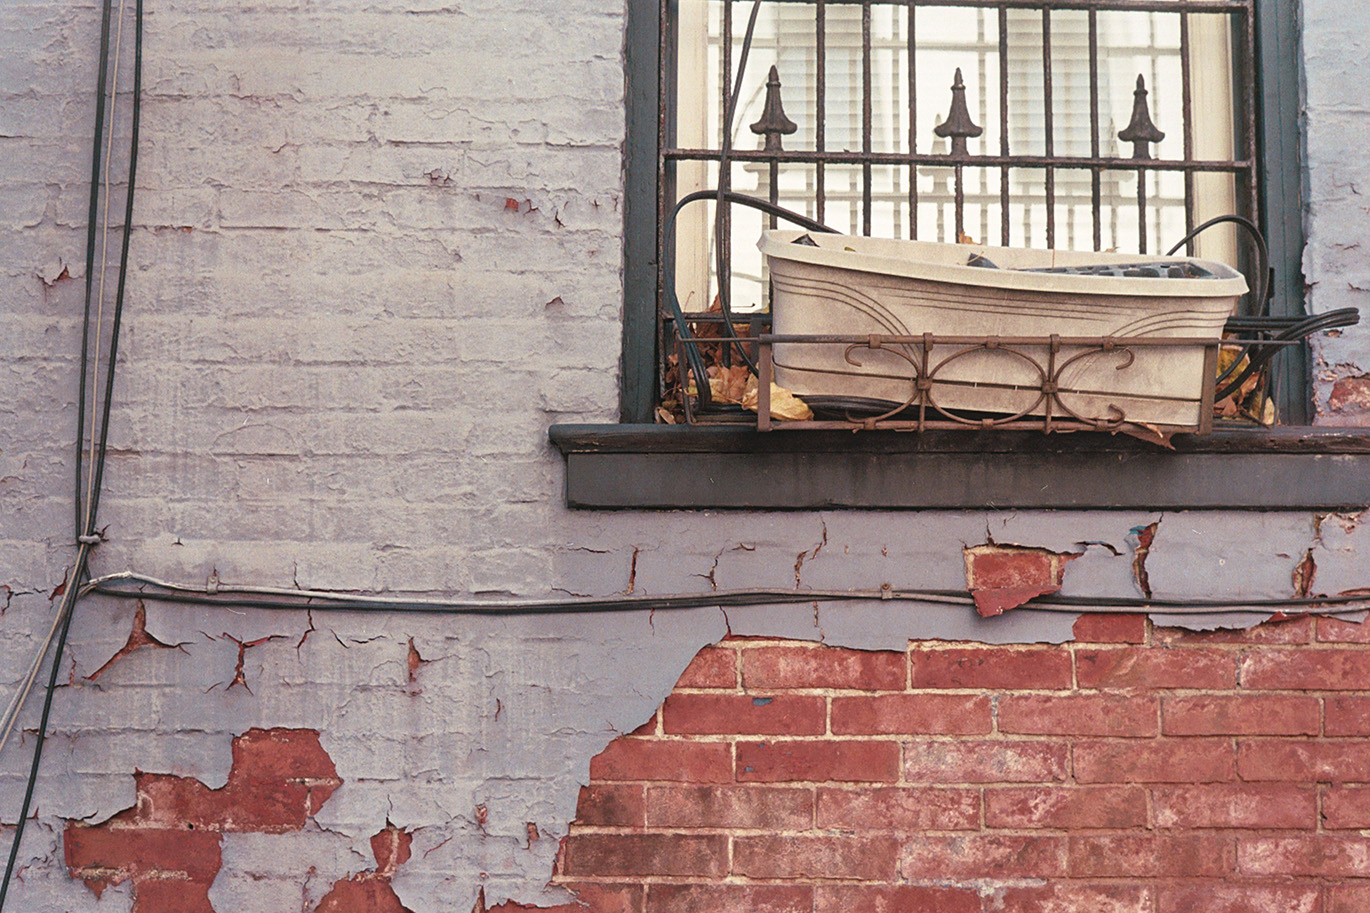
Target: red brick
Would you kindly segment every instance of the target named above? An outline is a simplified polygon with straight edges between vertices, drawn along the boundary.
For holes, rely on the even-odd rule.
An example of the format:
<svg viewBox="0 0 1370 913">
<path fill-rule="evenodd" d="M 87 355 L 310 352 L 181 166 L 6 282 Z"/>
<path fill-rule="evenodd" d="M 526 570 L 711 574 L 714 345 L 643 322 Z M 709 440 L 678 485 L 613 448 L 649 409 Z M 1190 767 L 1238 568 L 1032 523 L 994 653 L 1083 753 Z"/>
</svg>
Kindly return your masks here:
<svg viewBox="0 0 1370 913">
<path fill-rule="evenodd" d="M 1360 419 L 1370 412 L 1370 375 L 1342 377 L 1335 381 L 1328 398 L 1328 409 L 1335 413 L 1349 413 Z M 1363 422 L 1352 422 L 1357 425 Z"/>
<path fill-rule="evenodd" d="M 1343 619 L 1322 617 L 1316 620 L 1316 639 L 1320 642 L 1370 644 L 1370 619 L 1360 622 L 1355 622 Z"/>
<path fill-rule="evenodd" d="M 1160 739 L 1142 742 L 1134 740 L 1078 741 L 1073 746 L 1073 768 L 1076 779 L 1083 783 L 1193 783 L 1229 781 L 1235 779 L 1235 752 L 1230 740 L 1206 739 Z"/>
<path fill-rule="evenodd" d="M 981 913 L 982 906 L 979 893 L 975 889 L 931 886 L 893 885 L 819 885 L 816 890 L 814 913 L 928 913 Z"/>
<path fill-rule="evenodd" d="M 820 646 L 809 647 L 785 645 L 750 648 L 741 651 L 744 688 L 765 690 L 807 688 L 873 690 L 905 690 L 907 654 L 884 651 L 862 651 Z"/>
<path fill-rule="evenodd" d="M 631 736 L 653 736 L 658 734 L 661 710 L 659 707 L 648 720 L 627 734 Z"/>
<path fill-rule="evenodd" d="M 1325 913 L 1364 913 L 1370 909 L 1370 885 L 1358 884 L 1335 884 L 1328 886 Z"/>
<path fill-rule="evenodd" d="M 212 790 L 202 783 L 191 778 L 159 774 L 136 773 L 135 778 L 138 801 L 126 820 L 169 827 L 191 827 L 216 830 L 222 829 L 223 823 L 229 817 L 234 798 L 227 788 Z"/>
<path fill-rule="evenodd" d="M 313 913 L 408 913 L 387 879 L 376 878 L 373 874 L 367 873 L 340 880 L 333 887 L 320 901 Z M 518 908 L 509 909 L 507 904 L 492 908 L 492 913 L 514 913 Z"/>
<path fill-rule="evenodd" d="M 990 698 L 984 695 L 921 694 L 894 694 L 832 699 L 831 725 L 834 734 L 989 734 L 992 729 L 992 712 Z"/>
<path fill-rule="evenodd" d="M 645 822 L 644 788 L 639 784 L 593 783 L 581 789 L 577 806 L 576 821 L 583 825 L 617 827 L 642 827 Z"/>
<path fill-rule="evenodd" d="M 1244 688 L 1255 689 L 1305 690 L 1370 690 L 1370 651 L 1353 649 L 1283 650 L 1258 650 L 1244 656 L 1241 669 L 1241 681 Z"/>
<path fill-rule="evenodd" d="M 999 730 L 1006 733 L 1140 737 L 1153 736 L 1158 732 L 1156 698 L 1143 694 L 1070 695 L 1011 695 L 1000 698 L 998 709 Z"/>
<path fill-rule="evenodd" d="M 912 782 L 945 783 L 1047 782 L 1061 781 L 1066 778 L 1068 746 L 1062 742 L 1054 741 L 983 740 L 979 741 L 920 741 L 904 743 L 905 778 Z"/>
<path fill-rule="evenodd" d="M 1059 587 L 1060 581 L 1057 570 L 1057 555 L 1044 549 L 986 545 L 965 549 L 967 584 L 970 589 L 1007 589 L 1025 587 Z"/>
<path fill-rule="evenodd" d="M 1336 696 L 1325 699 L 1325 733 L 1329 736 L 1370 736 L 1370 697 Z"/>
<path fill-rule="evenodd" d="M 1266 884 L 1239 884 L 1205 881 L 1191 884 L 1165 885 L 1159 887 L 1157 913 L 1319 913 L 1319 887 L 1314 885 Z"/>
<path fill-rule="evenodd" d="M 771 742 L 737 742 L 737 777 L 738 782 L 761 781 L 778 782 L 809 781 L 895 782 L 899 771 L 899 744 L 887 741 L 771 741 Z"/>
<path fill-rule="evenodd" d="M 721 689 L 734 689 L 738 687 L 737 660 L 737 650 L 726 647 L 704 647 L 692 660 L 676 683 L 676 688 Z"/>
<path fill-rule="evenodd" d="M 904 848 L 900 863 L 900 877 L 911 881 L 928 880 L 940 881 L 987 878 L 999 879 L 1060 877 L 1066 873 L 1066 841 L 1063 836 L 979 835 L 971 836 L 922 834 L 911 840 Z"/>
<path fill-rule="evenodd" d="M 1164 698 L 1162 707 L 1163 732 L 1167 735 L 1311 735 L 1319 733 L 1320 713 L 1318 701 L 1315 697 L 1268 695 L 1235 695 L 1229 696 L 1197 695 Z"/>
<path fill-rule="evenodd" d="M 879 830 L 918 831 L 927 830 L 975 830 L 980 826 L 980 791 L 976 789 L 938 788 L 866 787 L 854 789 L 820 788 L 817 794 L 817 826 L 821 828 L 841 828 L 866 831 Z"/>
<path fill-rule="evenodd" d="M 114 870 L 134 878 L 151 873 L 210 883 L 218 873 L 221 863 L 220 834 L 206 831 L 164 828 L 113 828 L 106 825 L 87 827 L 71 824 L 64 831 L 64 848 L 66 863 L 73 877 L 85 877 L 80 873 L 92 870 Z"/>
<path fill-rule="evenodd" d="M 826 731 L 827 701 L 823 696 L 782 694 L 771 697 L 724 694 L 675 694 L 668 696 L 663 707 L 663 731 L 668 734 L 713 734 L 820 735 Z"/>
<path fill-rule="evenodd" d="M 1137 647 L 1099 650 L 1076 649 L 1077 678 L 1080 688 L 1139 689 L 1233 689 L 1237 680 L 1237 659 L 1231 652 L 1213 649 L 1191 648 Z"/>
<path fill-rule="evenodd" d="M 1322 799 L 1322 813 L 1324 827 L 1330 829 L 1370 829 L 1370 786 L 1332 788 L 1325 792 Z"/>
<path fill-rule="evenodd" d="M 813 904 L 813 887 L 806 885 L 750 885 L 672 884 L 654 883 L 649 886 L 646 907 L 647 913 L 719 913 L 723 911 L 748 911 L 752 913 L 811 913 Z"/>
<path fill-rule="evenodd" d="M 727 872 L 727 837 L 719 835 L 658 834 L 588 834 L 582 833 L 566 838 L 561 872 L 569 877 L 584 876 L 689 876 L 720 878 Z"/>
<path fill-rule="evenodd" d="M 1140 878 L 1164 877 L 1169 878 L 1218 877 L 1229 875 L 1235 869 L 1235 842 L 1233 838 L 1214 834 L 1140 835 L 1070 835 L 1068 845 L 1070 874 L 1074 877 L 1099 878 L 1125 877 Z"/>
<path fill-rule="evenodd" d="M 1322 782 L 1370 781 L 1370 752 L 1362 741 L 1307 741 L 1283 739 L 1242 740 L 1238 747 L 1238 772 L 1242 779 L 1255 781 Z"/>
<path fill-rule="evenodd" d="M 1136 787 L 1084 787 L 1032 786 L 989 789 L 985 791 L 985 826 L 992 828 L 1143 828 L 1147 822 L 1146 791 Z"/>
<path fill-rule="evenodd" d="M 1071 662 L 1069 652 L 1062 648 L 1019 648 L 987 647 L 920 650 L 910 654 L 912 688 L 977 688 L 1001 690 L 1053 689 L 1069 689 L 1072 684 Z"/>
<path fill-rule="evenodd" d="M 640 884 L 591 883 L 562 883 L 562 885 L 576 894 L 579 903 L 570 905 L 569 913 L 643 913 L 645 906 L 645 887 Z M 496 908 L 489 913 L 495 913 Z"/>
<path fill-rule="evenodd" d="M 995 913 L 1091 913 L 1154 913 L 1155 888 L 1145 885 L 1097 885 L 1063 882 L 1045 886 L 1006 887 L 996 899 Z"/>
<path fill-rule="evenodd" d="M 1158 644 L 1212 645 L 1217 644 L 1249 645 L 1260 644 L 1304 644 L 1312 642 L 1314 623 L 1312 616 L 1302 616 L 1280 621 L 1268 621 L 1245 630 L 1193 631 L 1181 628 L 1154 628 L 1151 642 Z"/>
<path fill-rule="evenodd" d="M 833 836 L 742 836 L 734 838 L 732 874 L 759 879 L 801 879 L 836 878 L 889 881 L 894 877 L 899 846 L 897 837 Z"/>
<path fill-rule="evenodd" d="M 1140 644 L 1145 642 L 1147 630 L 1146 616 L 1142 614 L 1100 613 L 1082 614 L 1074 623 L 1072 631 L 1074 639 L 1077 643 L 1129 643 Z"/>
<path fill-rule="evenodd" d="M 684 781 L 704 783 L 728 782 L 732 780 L 732 764 L 730 748 L 726 743 L 700 742 L 680 740 L 655 740 L 621 737 L 609 744 L 603 752 L 591 760 L 590 773 L 593 779 L 611 781 L 635 780 L 656 781 Z"/>
<path fill-rule="evenodd" d="M 1310 787 L 1282 784 L 1213 784 L 1197 786 L 1159 787 L 1152 790 L 1156 826 L 1163 828 L 1312 828 L 1316 825 L 1316 790 Z"/>
<path fill-rule="evenodd" d="M 377 872 L 387 876 L 393 873 L 396 868 L 409 860 L 412 855 L 412 834 L 387 822 L 387 826 L 370 838 L 372 852 L 377 864 Z"/>
<path fill-rule="evenodd" d="M 318 731 L 298 729 L 265 729 L 255 728 L 234 739 L 232 746 L 233 761 L 229 780 L 255 783 L 263 781 L 273 782 L 295 780 L 337 780 L 337 771 L 330 757 L 320 744 Z"/>
<path fill-rule="evenodd" d="M 1238 868 L 1241 872 L 1256 875 L 1331 877 L 1370 877 L 1370 839 L 1355 837 L 1309 835 L 1305 837 L 1253 838 L 1239 839 L 1237 849 Z"/>
<path fill-rule="evenodd" d="M 208 897 L 210 883 L 164 879 L 149 879 L 139 882 L 134 889 L 135 898 L 132 910 L 136 913 L 215 913 Z"/>
<path fill-rule="evenodd" d="M 651 787 L 647 790 L 646 823 L 650 827 L 696 828 L 759 828 L 771 830 L 802 830 L 812 826 L 814 811 L 814 798 L 812 789 L 750 786 Z"/>
</svg>

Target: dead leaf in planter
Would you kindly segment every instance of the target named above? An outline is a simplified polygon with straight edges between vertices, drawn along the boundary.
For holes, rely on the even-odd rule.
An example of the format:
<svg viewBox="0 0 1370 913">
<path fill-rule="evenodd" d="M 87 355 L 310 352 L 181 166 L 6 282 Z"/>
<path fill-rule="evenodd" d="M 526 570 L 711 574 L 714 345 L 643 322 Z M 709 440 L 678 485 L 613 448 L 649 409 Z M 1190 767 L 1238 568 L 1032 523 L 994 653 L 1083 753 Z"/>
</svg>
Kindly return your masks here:
<svg viewBox="0 0 1370 913">
<path fill-rule="evenodd" d="M 806 421 L 813 419 L 813 413 L 807 405 L 790 391 L 772 382 L 770 386 L 770 414 L 773 419 L 787 421 Z M 759 388 L 754 377 L 748 391 L 741 403 L 743 407 L 752 411 L 759 411 Z"/>
</svg>

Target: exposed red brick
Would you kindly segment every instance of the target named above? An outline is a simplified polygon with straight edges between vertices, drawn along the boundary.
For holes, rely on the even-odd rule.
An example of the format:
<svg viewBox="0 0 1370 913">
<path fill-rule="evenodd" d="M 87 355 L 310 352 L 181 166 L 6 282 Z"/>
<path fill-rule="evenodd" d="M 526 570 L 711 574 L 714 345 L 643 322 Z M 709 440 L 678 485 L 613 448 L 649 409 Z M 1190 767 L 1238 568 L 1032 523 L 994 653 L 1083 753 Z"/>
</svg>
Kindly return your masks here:
<svg viewBox="0 0 1370 913">
<path fill-rule="evenodd" d="M 1227 876 L 1235 870 L 1235 838 L 1209 833 L 1205 834 L 1144 835 L 1118 834 L 1070 836 L 1069 841 L 1069 872 L 1074 877 L 1115 877 L 1121 874 L 1136 878 L 1182 878 Z"/>
<path fill-rule="evenodd" d="M 1305 690 L 1370 690 L 1370 651 L 1354 649 L 1328 649 L 1293 651 L 1276 649 L 1256 651 L 1244 656 L 1241 669 L 1242 687 L 1256 689 Z"/>
<path fill-rule="evenodd" d="M 1325 700 L 1325 732 L 1327 736 L 1370 736 L 1370 697 L 1332 696 Z"/>
<path fill-rule="evenodd" d="M 915 651 L 910 655 L 912 688 L 983 688 L 999 690 L 1070 689 L 1072 682 L 1070 653 L 1060 649 L 987 647 L 983 648 L 953 648 Z"/>
<path fill-rule="evenodd" d="M 826 731 L 826 699 L 816 695 L 780 694 L 766 697 L 749 695 L 676 693 L 667 698 L 663 707 L 663 731 L 668 734 L 719 734 L 728 733 L 774 735 L 820 735 Z"/>
<path fill-rule="evenodd" d="M 1147 647 L 1094 650 L 1080 649 L 1075 650 L 1078 686 L 1085 688 L 1166 689 L 1180 688 L 1197 689 L 1233 689 L 1237 680 L 1237 659 L 1232 653 L 1214 649 Z"/>
<path fill-rule="evenodd" d="M 1335 618 L 1317 618 L 1316 623 L 1316 639 L 1320 642 L 1370 644 L 1370 620 L 1357 622 Z"/>
<path fill-rule="evenodd" d="M 1311 835 L 1295 837 L 1260 837 L 1239 839 L 1237 849 L 1238 869 L 1244 873 L 1258 875 L 1338 877 L 1370 877 L 1370 839 L 1358 837 Z"/>
<path fill-rule="evenodd" d="M 1037 596 L 1053 593 L 1060 589 L 1064 573 L 1064 564 L 1072 556 L 1052 552 L 1045 549 L 995 545 L 991 544 L 964 548 L 967 587 L 973 596 L 979 615 L 989 617 L 1017 607 Z"/>
<path fill-rule="evenodd" d="M 955 783 L 1044 782 L 1061 781 L 1066 778 L 1068 745 L 1058 741 L 985 740 L 981 741 L 917 741 L 904 744 L 905 779 L 915 783 Z"/>
<path fill-rule="evenodd" d="M 820 885 L 816 890 L 814 913 L 942 913 L 981 913 L 982 907 L 979 892 L 973 889 L 935 886 L 893 885 Z"/>
<path fill-rule="evenodd" d="M 562 874 L 573 878 L 579 876 L 688 876 L 720 878 L 727 872 L 727 837 L 720 835 L 664 834 L 649 833 L 635 834 L 582 834 L 569 836 L 564 843 Z"/>
<path fill-rule="evenodd" d="M 894 877 L 900 842 L 897 838 L 886 836 L 871 837 L 846 835 L 830 836 L 740 836 L 734 839 L 732 874 L 758 879 L 819 878 L 874 880 L 889 881 Z"/>
<path fill-rule="evenodd" d="M 403 905 L 387 880 L 368 876 L 355 876 L 338 881 L 321 900 L 315 909 L 315 913 L 413 913 Z"/>
<path fill-rule="evenodd" d="M 1300 741 L 1285 739 L 1243 740 L 1238 747 L 1238 772 L 1242 779 L 1255 781 L 1322 782 L 1370 781 L 1370 752 L 1364 742 Z"/>
<path fill-rule="evenodd" d="M 1194 631 L 1182 628 L 1154 628 L 1151 641 L 1155 644 L 1206 645 L 1226 644 L 1239 645 L 1274 644 L 1304 644 L 1312 642 L 1314 623 L 1312 616 L 1296 616 L 1280 621 L 1268 621 L 1244 630 Z"/>
<path fill-rule="evenodd" d="M 723 911 L 747 911 L 751 913 L 812 913 L 814 887 L 807 885 L 745 885 L 675 884 L 653 883 L 649 888 L 646 905 L 647 913 L 719 913 Z"/>
<path fill-rule="evenodd" d="M 784 782 L 801 781 L 895 782 L 899 771 L 899 744 L 888 741 L 782 741 L 737 743 L 737 766 L 736 777 L 739 782 L 756 781 Z"/>
<path fill-rule="evenodd" d="M 831 716 L 832 731 L 837 734 L 989 734 L 992 729 L 992 710 L 989 697 L 984 695 L 894 694 L 847 698 L 833 697 Z"/>
<path fill-rule="evenodd" d="M 1333 829 L 1370 829 L 1370 787 L 1364 786 L 1355 787 L 1337 787 L 1327 790 L 1322 797 L 1322 811 L 1324 828 Z"/>
<path fill-rule="evenodd" d="M 1161 739 L 1152 741 L 1118 740 L 1078 741 L 1072 746 L 1075 778 L 1082 783 L 1196 783 L 1229 781 L 1235 779 L 1235 750 L 1230 740 L 1210 739 Z"/>
<path fill-rule="evenodd" d="M 997 879 L 1061 877 L 1066 873 L 1067 844 L 1064 837 L 1020 835 L 948 835 L 924 834 L 910 841 L 904 848 L 900 862 L 900 877 L 913 881 L 985 878 L 990 876 Z"/>
<path fill-rule="evenodd" d="M 1362 884 L 1336 884 L 1328 886 L 1325 913 L 1364 913 L 1370 909 L 1370 885 Z"/>
<path fill-rule="evenodd" d="M 1104 613 L 1093 613 L 1080 616 L 1073 625 L 1074 640 L 1078 643 L 1127 643 L 1140 644 L 1146 642 L 1147 624 L 1146 616 L 1142 614 Z"/>
<path fill-rule="evenodd" d="M 894 830 L 904 832 L 931 830 L 978 830 L 980 823 L 980 791 L 976 789 L 925 787 L 862 787 L 846 789 L 820 787 L 817 793 L 817 827 L 822 828 L 839 828 L 861 831 Z"/>
<path fill-rule="evenodd" d="M 149 874 L 210 884 L 221 866 L 220 834 L 208 831 L 156 828 L 113 828 L 103 825 L 89 827 L 72 824 L 66 828 L 63 841 L 66 864 L 74 877 L 98 877 L 114 883 L 130 878 L 137 880 Z"/>
<path fill-rule="evenodd" d="M 387 826 L 370 839 L 373 856 L 376 860 L 378 873 L 387 876 L 393 874 L 397 867 L 408 861 L 411 857 L 412 836 L 408 831 L 394 826 L 387 822 Z"/>
<path fill-rule="evenodd" d="M 163 643 L 148 633 L 146 629 L 146 608 L 140 599 L 136 604 L 135 613 L 130 634 L 124 646 L 121 648 L 93 673 L 86 677 L 87 681 L 95 681 L 118 661 L 138 649 L 147 646 L 160 649 L 174 649 L 174 645 Z"/>
<path fill-rule="evenodd" d="M 593 779 L 613 781 L 632 780 L 661 781 L 687 781 L 701 783 L 731 782 L 733 778 L 731 751 L 726 743 L 628 738 L 621 737 L 608 745 L 605 750 L 591 761 L 590 774 Z"/>
<path fill-rule="evenodd" d="M 705 647 L 695 656 L 682 674 L 676 685 L 677 688 L 722 689 L 733 689 L 738 687 L 737 651 L 731 648 L 719 647 Z"/>
<path fill-rule="evenodd" d="M 1253 695 L 1202 695 L 1165 697 L 1162 706 L 1162 730 L 1167 735 L 1315 735 L 1320 729 L 1320 710 L 1318 700 L 1312 696 Z"/>
<path fill-rule="evenodd" d="M 986 827 L 1023 829 L 1034 828 L 1129 828 L 1144 827 L 1147 822 L 1146 792 L 1140 788 L 1119 786 L 1066 788 L 1054 786 L 1031 786 L 987 789 L 984 794 Z"/>
<path fill-rule="evenodd" d="M 1085 884 L 1069 882 L 1057 882 L 1046 886 L 1010 887 L 1003 889 L 995 898 L 994 913 L 1079 913 L 1084 910 L 1093 913 L 1153 913 L 1155 901 L 1155 889 L 1148 885 Z"/>
<path fill-rule="evenodd" d="M 1266 884 L 1235 884 L 1216 881 L 1203 881 L 1189 884 L 1163 885 L 1158 890 L 1157 913 L 1319 913 L 1320 901 L 1319 887 L 1315 885 Z"/>
<path fill-rule="evenodd" d="M 593 783 L 581 789 L 578 800 L 576 821 L 585 825 L 619 827 L 642 827 L 645 823 L 645 811 L 644 788 L 640 784 L 618 783 Z"/>
<path fill-rule="evenodd" d="M 806 646 L 787 645 L 750 648 L 741 650 L 743 684 L 746 689 L 766 690 L 804 688 L 877 690 L 903 690 L 906 683 L 907 654 L 884 651 L 861 651 L 822 646 Z"/>
<path fill-rule="evenodd" d="M 653 736 L 658 734 L 659 724 L 662 709 L 658 708 L 649 719 L 635 729 L 627 734 L 631 736 Z"/>
<path fill-rule="evenodd" d="M 646 799 L 646 824 L 651 827 L 694 828 L 749 828 L 779 830 L 808 829 L 813 823 L 814 794 L 811 788 L 740 786 L 682 786 L 678 787 L 648 787 Z"/>
<path fill-rule="evenodd" d="M 140 882 L 135 889 L 136 898 L 134 908 L 139 913 L 215 913 L 207 895 L 211 885 L 207 882 L 200 882 L 165 879 L 148 879 Z"/>
<path fill-rule="evenodd" d="M 1354 424 L 1363 424 L 1370 419 L 1370 374 L 1342 378 L 1335 381 L 1328 398 L 1328 409 L 1335 413 L 1347 413 L 1366 420 Z M 1339 417 L 1345 422 L 1346 414 Z"/>
<path fill-rule="evenodd" d="M 1317 794 L 1314 788 L 1285 784 L 1209 784 L 1193 786 L 1161 786 L 1152 790 L 1154 814 L 1157 826 L 1167 828 L 1315 828 Z"/>
<path fill-rule="evenodd" d="M 1000 698 L 998 710 L 999 730 L 1006 733 L 1140 737 L 1153 736 L 1158 731 L 1156 698 L 1143 693 L 1136 694 L 1010 695 Z"/>
</svg>

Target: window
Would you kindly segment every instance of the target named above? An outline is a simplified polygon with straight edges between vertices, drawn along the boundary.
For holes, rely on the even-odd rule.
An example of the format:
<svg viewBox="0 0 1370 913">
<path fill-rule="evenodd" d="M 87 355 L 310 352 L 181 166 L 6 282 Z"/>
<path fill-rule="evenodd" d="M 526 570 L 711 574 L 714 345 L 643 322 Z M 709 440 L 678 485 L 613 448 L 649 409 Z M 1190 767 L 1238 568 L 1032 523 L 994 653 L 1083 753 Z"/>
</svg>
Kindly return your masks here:
<svg viewBox="0 0 1370 913">
<path fill-rule="evenodd" d="M 621 424 L 559 425 L 549 430 L 552 441 L 566 457 L 566 496 L 569 506 L 594 509 L 634 508 L 1123 509 L 1317 510 L 1355 508 L 1370 504 L 1370 434 L 1352 429 L 1300 428 L 1308 419 L 1303 362 L 1284 355 L 1282 426 L 1259 434 L 1222 432 L 1177 441 L 1177 452 L 1167 453 L 1122 437 L 1098 434 L 1049 435 L 1007 431 L 981 432 L 760 434 L 746 428 L 651 425 L 657 387 L 658 218 L 674 191 L 661 180 L 667 150 L 677 147 L 661 114 L 675 70 L 671 34 L 680 5 L 701 0 L 630 0 L 626 47 L 628 140 L 625 151 L 625 292 Z M 1232 39 L 1232 85 L 1247 94 L 1251 132 L 1256 197 L 1246 200 L 1269 240 L 1274 277 L 1272 313 L 1299 313 L 1303 297 L 1298 113 L 1300 52 L 1295 21 L 1299 5 L 1281 0 L 1193 0 L 1193 5 L 1240 20 Z M 1058 21 L 1120 7 L 1163 11 L 1174 6 L 1165 0 L 1003 0 L 1012 9 L 1051 7 L 1053 48 L 1062 40 Z M 995 7 L 991 0 L 901 0 L 896 6 Z M 837 0 L 767 0 L 811 14 L 837 9 Z M 1045 208 L 1046 179 L 1009 190 Z M 1055 230 L 1067 236 L 1093 224 L 1059 214 Z M 947 73 L 920 73 L 919 78 L 947 93 Z M 973 222 L 978 232 L 1003 227 L 992 204 L 988 221 Z M 1010 213 L 1010 239 L 1023 243 L 1013 232 L 1021 223 Z M 1233 193 L 1240 196 L 1245 182 L 1233 178 Z"/>
<path fill-rule="evenodd" d="M 1249 216 L 1275 238 L 1276 314 L 1300 309 L 1297 227 L 1269 185 L 1297 188 L 1297 162 L 1280 141 L 1263 174 L 1258 133 L 1290 132 L 1288 102 L 1274 125 L 1255 81 L 1257 0 L 765 0 L 733 125 L 729 188 L 791 207 L 849 233 L 942 240 L 972 237 L 993 244 L 1134 252 L 1164 250 L 1201 220 L 1230 211 Z M 734 74 L 750 2 L 733 0 L 645 0 L 631 7 L 636 19 L 654 16 L 657 64 L 649 137 L 643 107 L 630 120 L 629 176 L 655 191 L 649 199 L 630 186 L 625 419 L 644 421 L 662 376 L 638 373 L 657 362 L 661 334 L 643 333 L 648 317 L 658 327 L 664 279 L 648 240 L 675 201 L 691 191 L 717 185 L 722 111 Z M 675 283 L 685 311 L 704 311 L 719 287 L 709 252 L 714 221 L 711 202 L 684 211 L 675 235 Z M 734 310 L 765 309 L 766 282 L 754 243 L 766 216 L 739 209 L 723 227 Z M 793 127 L 780 153 L 751 134 L 761 119 L 772 65 Z M 934 132 L 950 110 L 952 73 L 964 73 L 964 98 L 977 132 L 966 138 L 964 158 L 949 156 L 949 139 Z M 1244 249 L 1230 225 L 1204 234 L 1190 252 L 1235 263 Z M 1298 384 L 1282 383 L 1284 421 L 1304 421 L 1302 367 L 1285 365 Z M 1139 99 L 1160 131 L 1130 144 L 1122 139 Z M 630 82 L 650 51 L 630 42 Z"/>
</svg>

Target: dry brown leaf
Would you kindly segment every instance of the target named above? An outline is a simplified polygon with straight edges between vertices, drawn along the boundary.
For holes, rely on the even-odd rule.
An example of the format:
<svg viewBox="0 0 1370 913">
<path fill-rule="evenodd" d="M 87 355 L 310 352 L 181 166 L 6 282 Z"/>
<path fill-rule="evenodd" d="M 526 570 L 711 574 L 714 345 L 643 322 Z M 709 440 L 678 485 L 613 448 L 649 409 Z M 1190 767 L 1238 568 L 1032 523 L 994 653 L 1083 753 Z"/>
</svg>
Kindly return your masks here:
<svg viewBox="0 0 1370 913">
<path fill-rule="evenodd" d="M 772 382 L 770 386 L 770 414 L 773 419 L 787 421 L 806 421 L 813 419 L 813 413 L 807 405 L 790 391 Z M 741 403 L 743 407 L 753 411 L 759 411 L 759 388 L 754 377 L 748 391 Z"/>
</svg>

